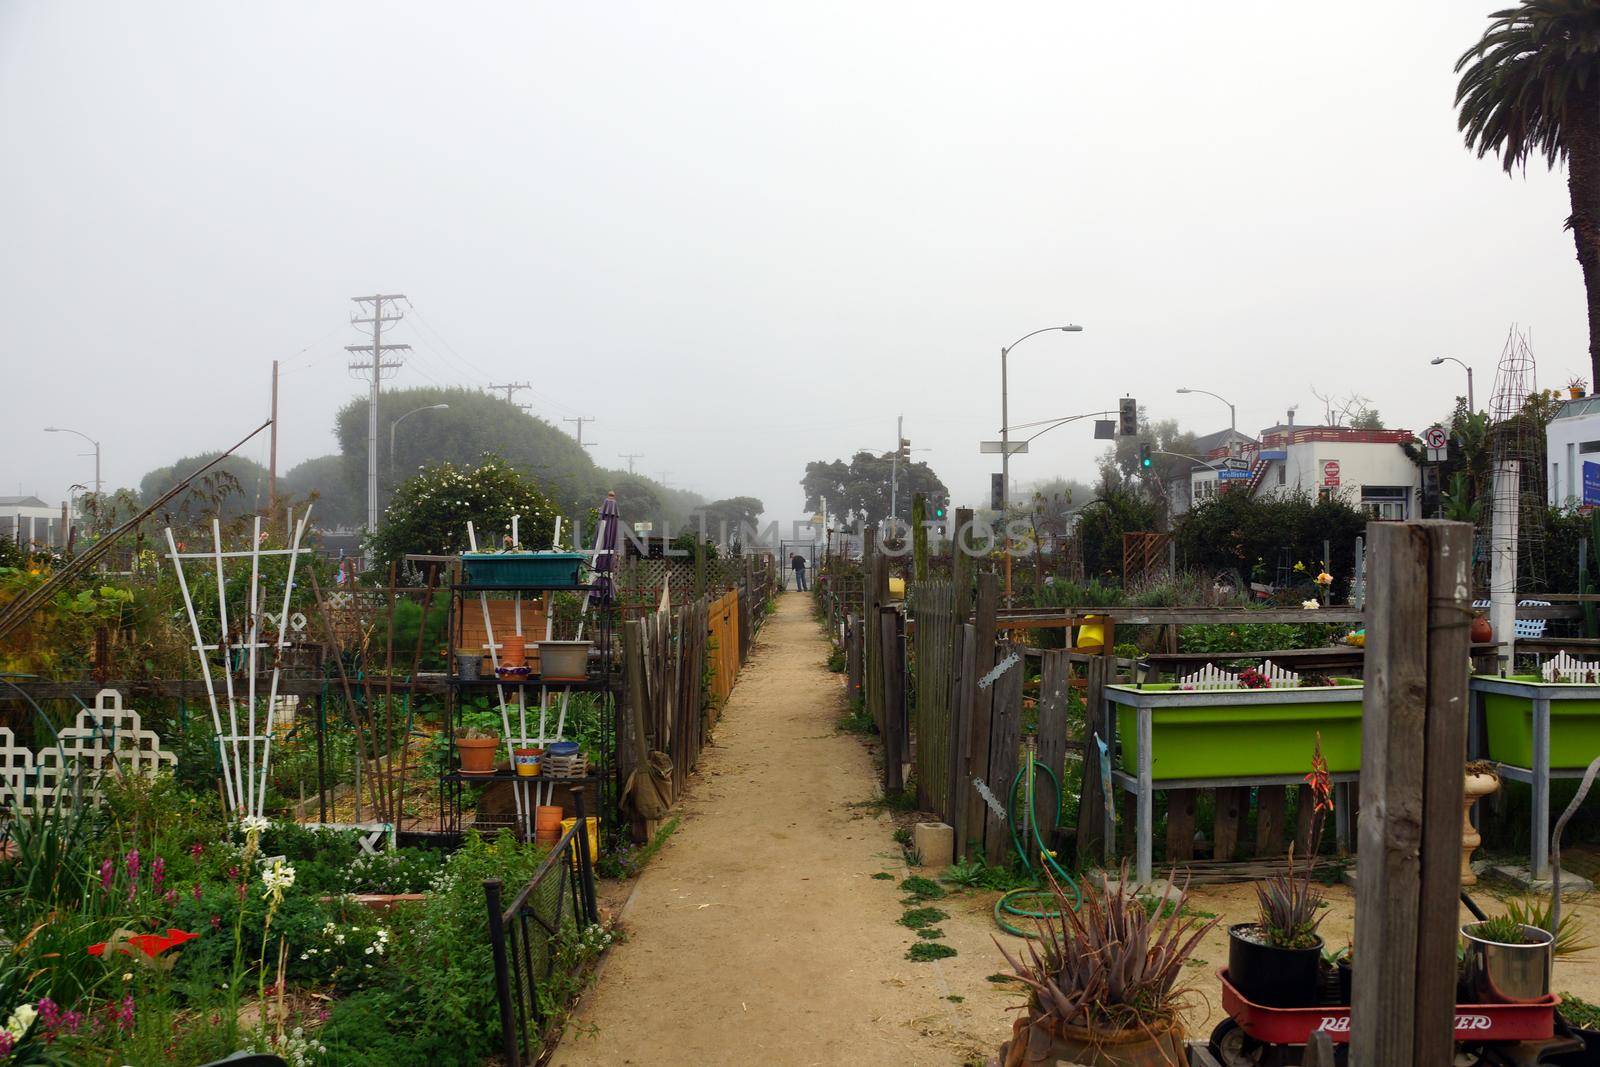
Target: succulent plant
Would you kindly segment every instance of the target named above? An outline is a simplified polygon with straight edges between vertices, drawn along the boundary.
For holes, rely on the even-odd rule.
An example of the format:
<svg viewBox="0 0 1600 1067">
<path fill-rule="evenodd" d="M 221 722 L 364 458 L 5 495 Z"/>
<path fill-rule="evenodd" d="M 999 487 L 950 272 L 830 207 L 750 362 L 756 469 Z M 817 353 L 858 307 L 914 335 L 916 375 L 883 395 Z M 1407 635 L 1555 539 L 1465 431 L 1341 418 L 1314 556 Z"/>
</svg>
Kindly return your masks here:
<svg viewBox="0 0 1600 1067">
<path fill-rule="evenodd" d="M 1155 918 L 1138 899 L 1120 888 L 1126 881 L 1126 868 L 1120 881 L 1106 880 L 1099 890 L 1086 890 L 1081 907 L 1075 912 L 1053 877 L 1049 878 L 1058 914 L 1038 920 L 1040 939 L 1028 942 L 1020 959 L 1013 956 L 995 939 L 1018 981 L 1030 990 L 1031 1026 L 1047 1033 L 1066 1023 L 1096 1032 L 1115 1031 L 1149 1025 L 1171 1018 L 1184 991 L 1184 965 L 1217 918 L 1205 920 L 1182 913 L 1183 890 L 1178 890 L 1177 905 L 1163 918 Z"/>
</svg>

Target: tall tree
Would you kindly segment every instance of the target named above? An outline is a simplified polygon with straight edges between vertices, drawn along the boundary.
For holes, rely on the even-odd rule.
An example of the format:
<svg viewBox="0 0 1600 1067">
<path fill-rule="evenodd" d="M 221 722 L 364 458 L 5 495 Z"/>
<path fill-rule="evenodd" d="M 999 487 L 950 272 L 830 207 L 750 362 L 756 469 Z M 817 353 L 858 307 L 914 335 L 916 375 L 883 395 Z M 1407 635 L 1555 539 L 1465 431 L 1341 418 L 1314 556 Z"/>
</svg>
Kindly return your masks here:
<svg viewBox="0 0 1600 1067">
<path fill-rule="evenodd" d="M 1592 380 L 1600 387 L 1600 0 L 1523 0 L 1517 7 L 1496 11 L 1482 39 L 1460 57 L 1454 69 L 1461 74 L 1455 99 L 1467 146 L 1481 157 L 1495 153 L 1508 175 L 1534 155 L 1542 156 L 1550 169 L 1566 160 L 1571 211 L 1565 226 L 1572 231 L 1586 289 Z"/>
<path fill-rule="evenodd" d="M 914 494 L 923 493 L 931 507 L 947 506 L 949 499 L 949 490 L 926 462 L 900 463 L 896 479 L 892 455 L 862 451 L 855 454 L 847 464 L 841 460 L 808 462 L 801 484 L 806 494 L 806 510 L 818 511 L 825 497 L 830 515 L 846 522 L 876 523 L 889 515 L 891 501 L 896 495 L 900 518 L 907 519 Z M 892 481 L 897 483 L 897 494 L 891 489 Z"/>
</svg>

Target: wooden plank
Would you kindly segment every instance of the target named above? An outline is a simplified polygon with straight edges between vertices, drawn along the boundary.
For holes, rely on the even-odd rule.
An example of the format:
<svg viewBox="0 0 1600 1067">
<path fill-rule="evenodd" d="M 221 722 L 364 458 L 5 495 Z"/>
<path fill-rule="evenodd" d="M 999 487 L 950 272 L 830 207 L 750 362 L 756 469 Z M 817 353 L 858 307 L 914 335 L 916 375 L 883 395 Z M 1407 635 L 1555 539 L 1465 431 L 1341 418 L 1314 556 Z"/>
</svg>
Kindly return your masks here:
<svg viewBox="0 0 1600 1067">
<path fill-rule="evenodd" d="M 1255 849 L 1255 856 L 1277 855 L 1282 853 L 1285 824 L 1286 794 L 1283 786 L 1263 786 L 1256 789 L 1257 819 Z"/>
<path fill-rule="evenodd" d="M 947 818 L 955 830 L 955 853 L 958 859 L 964 859 L 973 851 L 969 843 L 972 836 L 968 798 L 976 792 L 971 785 L 970 768 L 971 724 L 977 674 L 975 667 L 976 633 L 973 624 L 964 624 L 958 629 L 951 693 L 951 724 L 952 742 L 950 802 Z"/>
<path fill-rule="evenodd" d="M 886 795 L 898 795 L 904 788 L 903 776 L 905 720 L 905 693 L 904 648 L 900 632 L 900 614 L 894 607 L 881 607 L 879 615 L 884 724 L 882 734 L 882 745 L 884 761 L 883 788 Z"/>
<path fill-rule="evenodd" d="M 1241 827 L 1249 806 L 1250 789 L 1240 787 L 1229 787 L 1215 790 L 1216 797 L 1213 830 L 1213 859 L 1217 861 L 1233 861 L 1237 856 Z"/>
<path fill-rule="evenodd" d="M 1037 704 L 1038 720 L 1037 762 L 1052 773 L 1057 784 L 1065 782 L 1065 761 L 1068 732 L 1070 662 L 1059 650 L 1044 653 L 1041 663 L 1040 690 Z M 1046 841 L 1052 841 L 1061 801 L 1059 793 L 1051 787 L 1043 774 L 1039 774 L 1036 795 L 1043 796 L 1046 789 L 1051 793 L 1047 802 L 1041 801 L 1035 809 L 1041 831 Z"/>
<path fill-rule="evenodd" d="M 1043 623 L 1073 616 L 1096 615 L 1114 620 L 1118 625 L 1197 624 L 1304 623 L 1305 615 L 1302 609 L 1269 608 L 1257 609 L 1220 609 L 1177 607 L 1082 607 L 1069 612 L 1058 608 L 1031 609 L 1007 608 L 1000 615 L 1001 622 L 1007 628 L 1025 627 L 1028 622 Z M 1364 621 L 1363 613 L 1348 608 L 1328 607 L 1318 612 L 1318 623 L 1357 624 Z M 1531 617 L 1533 612 L 1562 612 L 1570 609 L 1553 608 L 1519 609 L 1518 618 Z"/>
<path fill-rule="evenodd" d="M 1076 853 L 1079 867 L 1084 869 L 1105 862 L 1107 842 L 1104 830 L 1105 785 L 1102 781 L 1100 756 L 1096 733 L 1102 742 L 1109 743 L 1104 724 L 1104 692 L 1110 662 L 1104 657 L 1093 657 L 1087 667 L 1088 681 L 1085 697 L 1086 736 L 1084 740 L 1084 758 L 1076 835 Z"/>
<path fill-rule="evenodd" d="M 862 698 L 862 685 L 863 649 L 860 617 L 851 613 L 847 618 L 846 627 L 846 688 L 847 698 L 852 701 Z"/>
<path fill-rule="evenodd" d="M 1167 790 L 1166 859 L 1168 863 L 1186 862 L 1193 859 L 1196 804 L 1199 791 L 1190 789 Z"/>
<path fill-rule="evenodd" d="M 996 614 L 999 602 L 999 585 L 997 576 L 990 571 L 979 575 L 974 627 L 973 654 L 974 684 L 991 670 L 995 662 Z M 971 721 L 967 754 L 967 777 L 990 781 L 989 765 L 994 688 L 974 688 L 969 713 Z M 970 788 L 967 792 L 968 819 L 967 825 L 970 835 L 981 840 L 986 821 L 987 806 L 977 791 Z"/>
<path fill-rule="evenodd" d="M 969 508 L 957 508 L 954 512 L 954 542 L 951 550 L 952 586 L 954 593 L 954 613 L 958 625 L 964 624 L 973 604 L 972 583 L 973 556 L 962 545 L 962 534 L 971 526 L 973 511 Z"/>
<path fill-rule="evenodd" d="M 1416 902 L 1420 899 L 1420 865 L 1414 860 L 1421 848 L 1422 778 L 1411 766 L 1420 761 L 1426 696 L 1427 538 L 1407 523 L 1384 528 L 1374 523 L 1368 527 L 1369 590 L 1368 609 L 1376 623 L 1368 629 L 1366 683 L 1364 687 L 1361 796 L 1366 815 L 1359 826 L 1356 955 L 1363 963 L 1353 989 L 1352 1055 L 1356 1062 L 1402 1065 L 1416 1063 L 1415 1002 L 1417 930 Z"/>
<path fill-rule="evenodd" d="M 992 683 L 993 692 L 988 786 L 1003 805 L 1009 804 L 1010 792 L 1018 771 L 1024 666 L 1019 653 L 1014 664 Z M 985 851 L 987 862 L 993 865 L 1005 864 L 1013 849 L 1011 824 L 985 804 Z M 1002 645 L 997 655 L 999 661 L 1003 661 L 1017 651 L 1013 645 Z"/>
</svg>

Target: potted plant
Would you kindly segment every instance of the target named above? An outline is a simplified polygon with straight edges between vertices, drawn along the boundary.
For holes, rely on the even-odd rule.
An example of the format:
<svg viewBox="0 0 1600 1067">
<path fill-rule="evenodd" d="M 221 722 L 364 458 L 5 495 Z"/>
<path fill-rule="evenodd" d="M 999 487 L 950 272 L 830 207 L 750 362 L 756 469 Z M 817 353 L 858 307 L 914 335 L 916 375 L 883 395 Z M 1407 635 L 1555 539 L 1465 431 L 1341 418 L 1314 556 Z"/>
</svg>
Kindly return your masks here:
<svg viewBox="0 0 1600 1067">
<path fill-rule="evenodd" d="M 489 775 L 495 772 L 496 754 L 500 744 L 500 737 L 489 730 L 477 727 L 472 727 L 465 730 L 455 741 L 460 758 L 460 771 L 464 774 Z"/>
<path fill-rule="evenodd" d="M 1518 921 L 1516 916 L 1508 915 L 1463 925 L 1460 930 L 1465 946 L 1463 982 L 1473 1003 L 1526 1003 L 1549 995 L 1554 936 L 1548 930 Z"/>
<path fill-rule="evenodd" d="M 1082 1064 L 1091 1067 L 1132 1067 L 1138 1065 L 1187 1062 L 1181 1013 L 1189 988 L 1185 982 L 1185 963 L 1216 921 L 1183 915 L 1183 891 L 1165 899 L 1174 906 L 1164 917 L 1124 890 L 1126 871 L 1122 880 L 1104 879 L 1098 889 L 1085 888 L 1083 903 L 1076 911 L 1050 876 L 1056 913 L 1039 920 L 1039 940 L 1026 943 L 1026 955 L 1019 959 L 1000 949 L 1028 995 L 1024 1015 L 1014 1020 L 1012 1038 L 1001 1046 L 999 1061 L 1004 1067 L 1043 1064 Z"/>
<path fill-rule="evenodd" d="M 1267 1007 L 1307 1007 L 1317 1004 L 1319 963 L 1324 942 L 1316 930 L 1323 918 L 1324 896 L 1312 882 L 1324 815 L 1333 808 L 1331 780 L 1322 754 L 1319 736 L 1312 760 L 1312 771 L 1305 776 L 1314 804 L 1304 865 L 1297 867 L 1291 844 L 1284 871 L 1256 884 L 1258 911 L 1256 922 L 1235 924 L 1229 928 L 1229 981 L 1247 1001 Z"/>
</svg>

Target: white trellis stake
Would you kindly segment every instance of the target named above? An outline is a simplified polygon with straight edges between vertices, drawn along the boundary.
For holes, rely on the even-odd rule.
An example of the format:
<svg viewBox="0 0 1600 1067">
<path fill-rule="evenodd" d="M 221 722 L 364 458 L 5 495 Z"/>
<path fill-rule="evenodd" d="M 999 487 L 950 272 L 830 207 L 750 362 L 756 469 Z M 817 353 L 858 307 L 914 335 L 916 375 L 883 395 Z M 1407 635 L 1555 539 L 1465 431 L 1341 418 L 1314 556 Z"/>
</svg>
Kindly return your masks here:
<svg viewBox="0 0 1600 1067">
<path fill-rule="evenodd" d="M 309 517 L 309 507 L 296 521 L 291 508 L 288 519 L 293 534 L 289 549 L 262 549 L 260 516 L 254 520 L 250 548 L 242 551 L 224 551 L 220 521 L 212 519 L 213 546 L 210 552 L 180 552 L 170 528 L 164 531 L 184 602 L 210 705 L 228 806 L 235 817 L 263 817 L 282 656 L 292 627 L 289 613 L 298 558 Z M 216 639 L 209 643 L 203 633 L 184 567 L 184 560 L 205 560 L 212 564 L 217 587 L 218 611 Z M 250 562 L 245 621 L 229 626 L 226 560 L 248 558 Z M 280 609 L 275 619 L 262 610 L 261 558 L 277 556 L 288 557 Z M 273 650 L 267 701 L 259 719 L 257 713 L 257 681 L 261 649 Z M 212 653 L 219 653 L 224 685 L 220 696 L 213 677 Z M 277 631 L 276 640 L 262 642 L 260 630 L 264 614 Z M 234 671 L 243 668 L 248 673 L 242 695 L 234 686 Z M 228 720 L 225 728 L 222 718 L 222 699 L 225 695 Z"/>
</svg>

